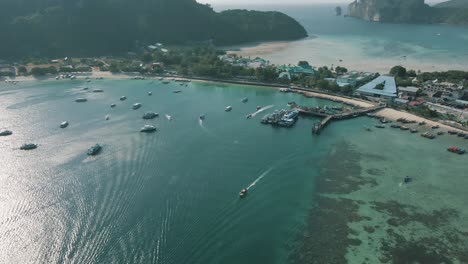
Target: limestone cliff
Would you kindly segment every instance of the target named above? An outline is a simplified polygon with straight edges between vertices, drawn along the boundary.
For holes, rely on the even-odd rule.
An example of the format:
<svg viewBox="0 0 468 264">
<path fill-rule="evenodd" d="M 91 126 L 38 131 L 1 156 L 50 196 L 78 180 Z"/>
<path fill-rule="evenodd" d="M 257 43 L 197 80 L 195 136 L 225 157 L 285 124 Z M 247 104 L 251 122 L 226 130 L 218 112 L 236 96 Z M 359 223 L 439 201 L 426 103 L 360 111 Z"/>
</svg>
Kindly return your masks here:
<svg viewBox="0 0 468 264">
<path fill-rule="evenodd" d="M 425 22 L 430 11 L 430 7 L 424 3 L 424 0 L 356 0 L 350 4 L 348 9 L 349 16 L 355 17 L 370 21 L 381 22 L 411 23 L 416 22 Z"/>
</svg>

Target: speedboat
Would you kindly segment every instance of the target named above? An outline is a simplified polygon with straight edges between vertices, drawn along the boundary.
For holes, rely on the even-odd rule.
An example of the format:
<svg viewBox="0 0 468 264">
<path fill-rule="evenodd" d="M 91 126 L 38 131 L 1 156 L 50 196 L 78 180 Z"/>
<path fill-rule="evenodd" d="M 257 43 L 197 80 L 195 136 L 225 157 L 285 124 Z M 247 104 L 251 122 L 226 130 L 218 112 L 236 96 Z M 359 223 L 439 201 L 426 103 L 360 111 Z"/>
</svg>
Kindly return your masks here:
<svg viewBox="0 0 468 264">
<path fill-rule="evenodd" d="M 138 109 L 142 106 L 141 103 L 135 103 L 132 107 L 133 110 L 137 110 Z"/>
<path fill-rule="evenodd" d="M 68 121 L 65 121 L 60 124 L 60 128 L 64 128 L 68 127 L 69 124 Z"/>
<path fill-rule="evenodd" d="M 242 101 L 244 103 L 248 102 L 248 98 L 242 98 L 241 102 Z"/>
<path fill-rule="evenodd" d="M 248 192 L 248 190 L 244 188 L 245 189 L 242 189 L 239 193 L 240 198 L 242 198 L 246 196 Z"/>
<path fill-rule="evenodd" d="M 172 117 L 170 115 L 166 114 L 165 116 L 167 120 L 172 121 Z"/>
<path fill-rule="evenodd" d="M 140 132 L 149 133 L 154 132 L 158 129 L 157 128 L 151 125 L 147 125 L 143 126 L 140 130 Z"/>
<path fill-rule="evenodd" d="M 112 108 L 116 107 L 116 104 L 111 104 L 110 107 Z"/>
<path fill-rule="evenodd" d="M 232 110 L 232 106 L 227 106 L 225 109 L 226 112 L 230 112 Z"/>
<path fill-rule="evenodd" d="M 200 120 L 204 120 L 206 115 L 204 114 L 202 115 L 200 115 L 199 118 Z"/>
<path fill-rule="evenodd" d="M 248 119 L 252 118 L 253 115 L 251 114 L 249 114 L 245 117 Z"/>
<path fill-rule="evenodd" d="M 31 150 L 36 149 L 38 145 L 37 144 L 29 143 L 27 144 L 25 144 L 20 147 L 21 150 Z"/>
<path fill-rule="evenodd" d="M 145 119 L 153 119 L 159 116 L 159 114 L 157 113 L 151 112 L 148 112 L 144 113 L 144 114 L 142 118 Z"/>
<path fill-rule="evenodd" d="M 174 93 L 181 93 L 183 91 L 179 90 L 175 90 L 175 91 L 172 92 Z"/>
<path fill-rule="evenodd" d="M 412 178 L 410 176 L 406 176 L 404 179 L 404 183 L 408 183 L 412 182 Z"/>
<path fill-rule="evenodd" d="M 78 98 L 74 101 L 77 102 L 85 102 L 88 100 L 85 98 Z"/>
<path fill-rule="evenodd" d="M 105 120 L 109 120 L 110 119 L 110 115 L 106 115 L 105 118 Z"/>
<path fill-rule="evenodd" d="M 152 94 L 152 92 L 148 92 L 148 96 L 151 96 Z"/>
<path fill-rule="evenodd" d="M 92 91 L 95 93 L 100 93 L 105 92 L 101 89 L 96 89 Z"/>
<path fill-rule="evenodd" d="M 0 136 L 7 136 L 12 135 L 13 132 L 9 130 L 3 130 L 1 131 L 0 132 Z"/>
<path fill-rule="evenodd" d="M 88 155 L 93 156 L 98 155 L 102 148 L 103 147 L 98 144 L 95 145 L 88 149 L 87 154 Z"/>
<path fill-rule="evenodd" d="M 127 97 L 125 96 L 121 96 L 120 99 L 120 101 L 123 101 L 127 99 Z"/>
<path fill-rule="evenodd" d="M 257 111 L 263 108 L 261 107 L 263 106 L 257 106 L 256 109 Z"/>
</svg>

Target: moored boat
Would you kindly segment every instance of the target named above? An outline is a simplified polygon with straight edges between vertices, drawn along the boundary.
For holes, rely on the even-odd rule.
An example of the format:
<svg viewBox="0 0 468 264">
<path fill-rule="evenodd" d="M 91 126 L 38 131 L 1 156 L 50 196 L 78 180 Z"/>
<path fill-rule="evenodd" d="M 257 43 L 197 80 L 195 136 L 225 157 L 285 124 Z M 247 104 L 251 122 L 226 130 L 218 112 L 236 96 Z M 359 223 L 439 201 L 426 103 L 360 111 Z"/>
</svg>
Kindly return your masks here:
<svg viewBox="0 0 468 264">
<path fill-rule="evenodd" d="M 147 125 L 143 126 L 140 130 L 140 132 L 149 133 L 155 132 L 157 129 L 157 128 L 151 125 Z"/>
<path fill-rule="evenodd" d="M 116 104 L 111 104 L 110 107 L 112 108 L 116 107 Z"/>
<path fill-rule="evenodd" d="M 154 112 L 148 112 L 144 113 L 144 114 L 142 118 L 145 119 L 153 119 L 159 116 L 159 114 Z"/>
<path fill-rule="evenodd" d="M 105 91 L 101 89 L 100 89 L 95 89 L 94 88 L 93 93 L 101 93 Z"/>
<path fill-rule="evenodd" d="M 385 125 L 375 125 L 376 128 L 381 128 L 382 129 L 386 127 Z"/>
<path fill-rule="evenodd" d="M 87 155 L 94 156 L 100 153 L 100 152 L 102 148 L 103 147 L 98 144 L 95 145 L 88 149 L 87 154 Z"/>
<path fill-rule="evenodd" d="M 405 131 L 409 130 L 409 127 L 403 126 L 401 126 L 400 129 Z"/>
<path fill-rule="evenodd" d="M 411 129 L 410 132 L 412 133 L 416 133 L 419 131 L 416 129 Z"/>
<path fill-rule="evenodd" d="M 74 101 L 77 102 L 85 102 L 88 100 L 85 98 L 78 98 Z"/>
<path fill-rule="evenodd" d="M 454 146 L 450 147 L 447 150 L 450 152 L 455 153 L 461 155 L 466 153 L 466 151 L 464 149 L 458 148 Z"/>
<path fill-rule="evenodd" d="M 396 124 L 392 124 L 391 127 L 394 128 L 401 128 L 401 126 Z"/>
<path fill-rule="evenodd" d="M 121 96 L 120 99 L 120 101 L 123 101 L 127 99 L 127 97 L 125 96 Z"/>
<path fill-rule="evenodd" d="M 181 93 L 183 91 L 179 90 L 176 90 L 172 92 L 174 93 L 178 94 L 176 93 Z"/>
<path fill-rule="evenodd" d="M 3 130 L 1 131 L 0 132 L 0 136 L 7 136 L 12 135 L 13 132 L 9 130 Z"/>
<path fill-rule="evenodd" d="M 434 129 L 438 129 L 441 127 L 439 125 L 435 125 L 430 128 Z"/>
<path fill-rule="evenodd" d="M 437 135 L 441 136 L 439 135 L 443 135 L 446 134 L 442 131 L 439 131 L 437 134 Z"/>
<path fill-rule="evenodd" d="M 432 134 L 428 132 L 424 132 L 426 133 L 421 134 L 421 136 L 429 139 L 435 139 L 435 135 Z"/>
<path fill-rule="evenodd" d="M 152 94 L 152 92 L 148 92 L 148 96 L 151 96 Z"/>
<path fill-rule="evenodd" d="M 240 100 L 244 103 L 248 102 L 248 98 L 243 98 Z"/>
<path fill-rule="evenodd" d="M 133 110 L 137 110 L 137 109 L 141 108 L 142 104 L 141 106 L 141 103 L 135 103 L 132 107 Z"/>
<path fill-rule="evenodd" d="M 68 121 L 65 121 L 60 124 L 60 128 L 64 128 L 68 127 L 69 123 Z"/>
<path fill-rule="evenodd" d="M 26 143 L 28 144 L 24 144 L 19 148 L 22 150 L 31 150 L 36 149 L 38 145 L 36 144 L 30 143 Z"/>
</svg>

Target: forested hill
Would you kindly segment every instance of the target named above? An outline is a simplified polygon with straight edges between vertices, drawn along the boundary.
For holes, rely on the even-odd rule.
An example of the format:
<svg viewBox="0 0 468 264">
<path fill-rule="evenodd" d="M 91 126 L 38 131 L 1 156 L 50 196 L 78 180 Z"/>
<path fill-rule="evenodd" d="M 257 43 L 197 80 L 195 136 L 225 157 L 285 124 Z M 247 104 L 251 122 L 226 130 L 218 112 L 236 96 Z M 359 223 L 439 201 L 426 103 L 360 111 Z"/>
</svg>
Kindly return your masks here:
<svg viewBox="0 0 468 264">
<path fill-rule="evenodd" d="M 296 21 L 287 15 L 277 12 L 262 12 L 242 10 L 233 10 L 217 13 L 209 6 L 200 4 L 193 0 L 0 0 L 0 32 L 2 36 L 0 43 L 0 58 L 9 57 L 21 57 L 33 55 L 52 56 L 75 55 L 99 55 L 131 51 L 138 44 L 161 42 L 169 44 L 182 44 L 193 42 L 212 40 L 216 45 L 230 45 L 256 41 L 289 40 L 299 39 L 307 36 L 305 29 Z"/>
</svg>

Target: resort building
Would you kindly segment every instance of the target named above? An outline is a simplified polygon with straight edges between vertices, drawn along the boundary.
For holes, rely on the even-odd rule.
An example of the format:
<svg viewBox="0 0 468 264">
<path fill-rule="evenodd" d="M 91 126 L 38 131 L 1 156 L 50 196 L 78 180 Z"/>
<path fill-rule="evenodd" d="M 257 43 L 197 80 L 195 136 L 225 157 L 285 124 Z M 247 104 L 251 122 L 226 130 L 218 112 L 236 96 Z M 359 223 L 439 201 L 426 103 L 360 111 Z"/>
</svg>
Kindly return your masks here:
<svg viewBox="0 0 468 264">
<path fill-rule="evenodd" d="M 357 91 L 358 94 L 362 96 L 367 96 L 376 98 L 380 98 L 386 100 L 392 100 L 397 97 L 397 89 L 396 85 L 395 78 L 390 76 L 380 76 L 368 83 L 360 87 Z"/>
<path fill-rule="evenodd" d="M 301 75 L 306 75 L 310 76 L 315 74 L 315 70 L 310 66 L 292 66 L 282 65 L 277 67 L 277 72 L 279 73 L 279 77 L 280 79 L 286 77 L 290 80 L 295 77 L 297 77 Z"/>
<path fill-rule="evenodd" d="M 420 88 L 416 87 L 398 87 L 398 89 L 400 97 L 416 97 L 418 93 L 420 90 Z"/>
<path fill-rule="evenodd" d="M 336 80 L 337 85 L 341 87 L 348 86 L 354 87 L 360 83 L 366 82 L 370 80 L 375 77 L 375 73 L 365 72 L 360 72 L 354 71 L 348 73 L 344 75 L 338 76 Z"/>
<path fill-rule="evenodd" d="M 269 61 L 259 57 L 257 57 L 254 59 L 238 57 L 234 54 L 228 54 L 224 55 L 221 55 L 217 57 L 222 61 L 226 63 L 228 63 L 234 66 L 238 66 L 252 68 L 252 69 L 261 68 L 267 67 L 270 64 Z"/>
</svg>

